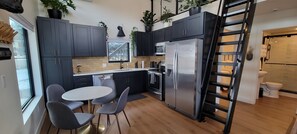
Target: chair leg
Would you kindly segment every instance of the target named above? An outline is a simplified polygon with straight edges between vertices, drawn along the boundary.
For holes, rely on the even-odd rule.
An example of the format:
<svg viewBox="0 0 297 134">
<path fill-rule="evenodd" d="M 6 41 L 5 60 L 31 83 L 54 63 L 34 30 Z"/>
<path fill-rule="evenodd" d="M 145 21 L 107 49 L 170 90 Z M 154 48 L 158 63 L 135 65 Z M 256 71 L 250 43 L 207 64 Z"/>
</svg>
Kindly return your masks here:
<svg viewBox="0 0 297 134">
<path fill-rule="evenodd" d="M 82 113 L 84 113 L 82 106 L 80 108 Z"/>
<path fill-rule="evenodd" d="M 120 126 L 119 123 L 117 114 L 115 114 L 118 127 L 119 133 L 121 134 Z"/>
<path fill-rule="evenodd" d="M 72 134 L 72 130 L 70 130 L 70 134 Z"/>
<path fill-rule="evenodd" d="M 77 129 L 75 129 L 75 134 L 77 134 Z"/>
<path fill-rule="evenodd" d="M 124 115 L 129 125 L 129 127 L 131 127 L 130 123 L 124 110 L 123 111 Z"/>
<path fill-rule="evenodd" d="M 58 127 L 57 134 L 59 134 L 60 129 Z"/>
<path fill-rule="evenodd" d="M 99 114 L 98 118 L 97 129 L 99 127 L 101 114 Z"/>
<path fill-rule="evenodd" d="M 92 113 L 94 113 L 95 107 L 97 105 L 93 105 L 92 109 Z"/>
<path fill-rule="evenodd" d="M 110 126 L 111 125 L 110 121 L 110 117 L 111 116 L 107 115 L 107 125 Z"/>
<path fill-rule="evenodd" d="M 47 134 L 49 134 L 50 129 L 52 124 L 50 122 L 50 125 L 47 131 Z"/>
</svg>

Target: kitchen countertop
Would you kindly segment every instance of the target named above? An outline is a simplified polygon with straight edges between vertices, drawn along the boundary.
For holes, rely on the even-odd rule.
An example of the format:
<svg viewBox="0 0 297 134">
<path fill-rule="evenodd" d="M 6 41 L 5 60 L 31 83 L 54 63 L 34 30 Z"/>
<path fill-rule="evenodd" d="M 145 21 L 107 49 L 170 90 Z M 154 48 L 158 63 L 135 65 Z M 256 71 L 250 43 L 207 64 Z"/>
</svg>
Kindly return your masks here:
<svg viewBox="0 0 297 134">
<path fill-rule="evenodd" d="M 127 72 L 142 71 L 148 71 L 153 69 L 157 69 L 155 68 L 125 68 L 123 69 L 118 69 L 110 70 L 100 71 L 88 72 L 74 73 L 73 76 L 78 76 L 93 75 L 107 74 L 120 73 Z"/>
</svg>

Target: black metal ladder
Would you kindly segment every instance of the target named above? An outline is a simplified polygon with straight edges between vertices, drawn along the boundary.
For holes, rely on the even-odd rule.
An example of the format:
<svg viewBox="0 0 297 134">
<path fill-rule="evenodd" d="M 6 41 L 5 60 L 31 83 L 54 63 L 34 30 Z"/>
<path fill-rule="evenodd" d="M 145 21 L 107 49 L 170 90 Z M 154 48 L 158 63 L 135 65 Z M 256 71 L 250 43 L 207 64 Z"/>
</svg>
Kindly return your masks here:
<svg viewBox="0 0 297 134">
<path fill-rule="evenodd" d="M 218 11 L 218 17 L 215 30 L 215 33 L 213 37 L 211 46 L 211 50 L 208 56 L 206 72 L 203 79 L 202 91 L 205 91 L 204 98 L 201 105 L 200 112 L 199 120 L 204 121 L 205 117 L 210 118 L 224 124 L 225 126 L 223 132 L 226 134 L 230 133 L 233 117 L 234 112 L 236 104 L 238 92 L 240 84 L 242 72 L 246 55 L 249 38 L 254 16 L 256 5 L 256 0 L 220 0 L 220 5 Z M 232 73 L 227 73 L 219 72 L 217 68 L 224 66 L 230 66 L 232 69 Z M 219 58 L 225 55 L 231 55 L 233 58 L 233 62 L 220 62 Z M 219 77 L 227 77 L 231 79 L 229 84 L 217 82 Z M 211 101 L 207 98 L 212 98 L 217 98 L 226 102 L 227 106 Z M 229 52 L 221 51 L 221 47 L 225 46 L 234 46 L 234 51 Z M 235 40 L 226 42 L 222 42 L 222 38 L 228 36 L 234 36 L 237 38 Z M 227 89 L 227 93 L 217 93 L 215 88 L 223 88 Z M 208 109 L 209 108 L 218 110 L 215 112 L 210 112 Z M 226 31 L 226 27 L 228 29 L 232 29 L 232 31 Z"/>
</svg>

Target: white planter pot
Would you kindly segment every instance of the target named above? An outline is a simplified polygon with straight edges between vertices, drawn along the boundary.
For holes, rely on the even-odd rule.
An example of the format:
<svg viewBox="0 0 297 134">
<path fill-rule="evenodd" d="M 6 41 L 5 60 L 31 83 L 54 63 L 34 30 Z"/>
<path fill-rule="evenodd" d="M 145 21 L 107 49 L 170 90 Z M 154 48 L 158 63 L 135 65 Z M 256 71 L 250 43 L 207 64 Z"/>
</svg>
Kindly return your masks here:
<svg viewBox="0 0 297 134">
<path fill-rule="evenodd" d="M 163 25 L 165 27 L 169 27 L 170 26 L 170 22 L 164 22 Z"/>
</svg>

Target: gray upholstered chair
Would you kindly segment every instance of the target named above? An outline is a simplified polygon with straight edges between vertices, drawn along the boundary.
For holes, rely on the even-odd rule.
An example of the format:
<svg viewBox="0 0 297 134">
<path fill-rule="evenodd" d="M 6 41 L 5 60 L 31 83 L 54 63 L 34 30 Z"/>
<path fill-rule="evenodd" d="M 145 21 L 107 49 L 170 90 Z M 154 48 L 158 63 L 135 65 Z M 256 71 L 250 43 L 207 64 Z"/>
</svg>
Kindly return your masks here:
<svg viewBox="0 0 297 134">
<path fill-rule="evenodd" d="M 58 133 L 60 129 L 70 130 L 72 133 L 72 129 L 75 129 L 75 133 L 77 133 L 77 128 L 81 127 L 85 125 L 91 121 L 95 116 L 93 114 L 83 113 L 74 113 L 68 106 L 63 103 L 55 101 L 49 101 L 48 103 L 47 101 L 47 106 L 50 120 L 54 126 L 58 128 L 57 134 Z"/>
<path fill-rule="evenodd" d="M 116 88 L 115 83 L 112 77 L 108 79 L 101 79 L 101 86 L 103 86 L 110 87 L 112 90 L 112 92 L 106 96 L 92 100 L 92 104 L 94 105 L 93 107 L 93 111 L 94 113 L 95 105 L 100 105 L 109 103 L 115 99 L 116 97 Z"/>
<path fill-rule="evenodd" d="M 116 117 L 116 119 L 118 127 L 119 133 L 121 134 L 120 126 L 119 124 L 118 117 L 118 113 L 119 113 L 123 111 L 125 117 L 130 127 L 131 127 L 130 123 L 124 110 L 125 107 L 127 103 L 128 96 L 129 90 L 131 88 L 127 87 L 122 93 L 118 101 L 114 103 L 102 104 L 104 105 L 95 112 L 98 113 L 99 113 L 98 122 L 98 126 L 100 122 L 100 118 L 101 114 L 110 115 L 115 115 Z"/>
<path fill-rule="evenodd" d="M 65 91 L 63 87 L 61 85 L 57 84 L 52 84 L 48 86 L 46 90 L 47 100 L 48 101 L 55 101 L 64 103 L 66 105 L 72 110 L 79 108 L 80 108 L 83 113 L 82 105 L 83 107 L 83 102 L 79 102 L 69 101 L 62 99 L 62 94 L 66 92 Z"/>
<path fill-rule="evenodd" d="M 52 84 L 48 86 L 46 90 L 47 100 L 48 102 L 53 101 L 57 102 L 61 102 L 65 104 L 67 106 L 72 110 L 74 110 L 78 108 L 80 108 L 83 113 L 83 107 L 82 109 L 83 103 L 84 102 L 77 102 L 69 101 L 62 99 L 62 94 L 66 92 L 65 91 L 63 87 L 61 85 L 57 84 Z M 50 129 L 52 124 L 50 124 L 50 125 L 47 132 L 48 133 Z"/>
</svg>

